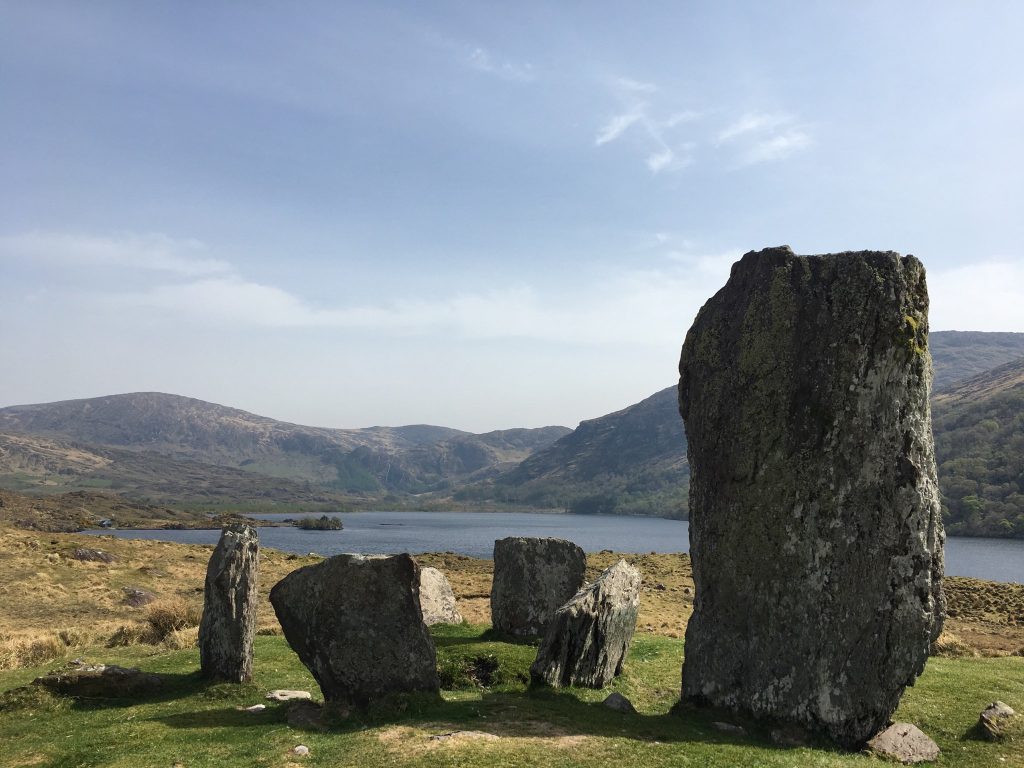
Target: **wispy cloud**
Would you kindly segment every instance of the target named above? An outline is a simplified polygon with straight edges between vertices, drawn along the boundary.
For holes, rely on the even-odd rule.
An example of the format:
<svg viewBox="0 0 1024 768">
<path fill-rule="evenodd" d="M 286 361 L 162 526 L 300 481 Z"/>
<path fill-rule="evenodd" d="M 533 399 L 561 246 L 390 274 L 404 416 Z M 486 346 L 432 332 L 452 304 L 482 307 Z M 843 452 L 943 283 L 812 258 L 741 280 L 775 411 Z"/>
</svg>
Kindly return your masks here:
<svg viewBox="0 0 1024 768">
<path fill-rule="evenodd" d="M 639 81 L 626 77 L 620 77 L 615 79 L 614 84 L 617 88 L 628 92 L 639 93 L 653 93 L 659 89 L 655 84 Z"/>
<path fill-rule="evenodd" d="M 651 173 L 656 174 L 666 171 L 675 171 L 683 169 L 692 163 L 695 142 L 682 140 L 677 131 L 678 127 L 698 119 L 702 116 L 694 110 L 676 111 L 664 118 L 658 117 L 648 98 L 658 90 L 657 86 L 623 77 L 612 81 L 611 86 L 625 105 L 625 109 L 611 116 L 599 129 L 594 140 L 594 146 L 600 147 L 618 140 L 628 133 L 635 130 L 639 133 L 638 144 L 644 152 L 644 163 Z"/>
<path fill-rule="evenodd" d="M 644 117 L 644 110 L 647 105 L 639 105 L 634 110 L 614 116 L 600 129 L 595 139 L 595 146 L 600 146 L 618 139 L 625 131 Z"/>
<path fill-rule="evenodd" d="M 467 62 L 472 69 L 495 76 L 505 80 L 519 82 L 529 82 L 536 79 L 536 74 L 533 67 L 530 63 L 519 63 L 497 57 L 483 47 L 475 47 L 468 55 Z"/>
<path fill-rule="evenodd" d="M 812 137 L 807 127 L 799 123 L 795 116 L 785 113 L 747 112 L 715 134 L 715 146 L 731 148 L 735 154 L 735 162 L 739 167 L 782 160 L 812 145 Z"/>
<path fill-rule="evenodd" d="M 209 257 L 202 242 L 192 239 L 175 239 L 162 234 L 121 233 L 101 236 L 86 234 L 36 231 L 0 236 L 0 258 L 33 260 L 71 265 L 104 266 L 173 273 L 184 276 L 196 276 L 222 274 L 231 271 L 228 262 Z"/>
</svg>

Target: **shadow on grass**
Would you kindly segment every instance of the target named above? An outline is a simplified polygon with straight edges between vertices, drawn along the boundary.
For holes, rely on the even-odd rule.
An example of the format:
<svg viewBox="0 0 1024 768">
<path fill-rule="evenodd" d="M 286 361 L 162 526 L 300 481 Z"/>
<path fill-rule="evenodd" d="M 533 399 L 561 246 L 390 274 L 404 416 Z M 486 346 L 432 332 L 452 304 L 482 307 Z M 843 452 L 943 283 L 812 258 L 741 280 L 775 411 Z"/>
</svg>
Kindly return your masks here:
<svg viewBox="0 0 1024 768">
<path fill-rule="evenodd" d="M 302 702 L 290 705 L 306 709 L 304 719 L 289 721 L 289 727 L 299 731 L 345 734 L 372 728 L 401 726 L 425 730 L 424 738 L 462 730 L 487 733 L 502 738 L 558 739 L 563 737 L 586 736 L 627 739 L 652 743 L 695 743 L 758 747 L 779 751 L 791 748 L 774 744 L 769 737 L 769 727 L 716 710 L 686 706 L 658 715 L 623 713 L 612 710 L 601 703 L 580 701 L 573 692 L 540 687 L 519 691 L 484 692 L 480 699 L 449 701 L 423 694 L 391 697 L 389 701 L 370 710 L 355 710 L 349 713 L 321 709 L 318 705 Z M 257 715 L 233 709 L 206 710 L 152 718 L 174 728 L 250 727 L 288 721 L 289 704 L 270 707 Z M 716 721 L 742 726 L 746 733 L 718 730 Z M 838 748 L 826 742 L 814 741 L 806 746 L 837 752 Z"/>
<path fill-rule="evenodd" d="M 73 709 L 88 710 L 129 707 L 142 704 L 159 704 L 189 698 L 201 701 L 218 700 L 246 701 L 255 697 L 257 701 L 262 701 L 261 688 L 251 683 L 239 684 L 207 679 L 197 671 L 188 673 L 158 673 L 162 683 L 158 690 L 124 696 L 98 696 L 88 697 L 63 694 L 62 696 L 70 700 Z"/>
<path fill-rule="evenodd" d="M 449 625 L 442 628 L 435 628 L 432 635 L 435 646 L 440 648 L 484 643 L 500 643 L 521 646 L 529 646 L 536 647 L 541 640 L 537 637 L 518 637 L 499 632 L 491 628 L 472 634 L 449 630 L 449 627 L 457 630 L 462 628 L 457 625 Z"/>
</svg>

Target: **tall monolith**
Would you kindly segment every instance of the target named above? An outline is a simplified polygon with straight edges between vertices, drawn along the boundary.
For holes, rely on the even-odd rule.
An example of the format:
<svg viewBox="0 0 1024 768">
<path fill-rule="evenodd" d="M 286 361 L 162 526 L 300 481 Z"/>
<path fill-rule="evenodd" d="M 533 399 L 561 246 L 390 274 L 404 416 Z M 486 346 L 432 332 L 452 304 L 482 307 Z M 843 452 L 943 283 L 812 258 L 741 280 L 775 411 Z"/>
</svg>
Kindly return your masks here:
<svg viewBox="0 0 1024 768">
<path fill-rule="evenodd" d="M 251 679 L 253 663 L 253 639 L 256 631 L 258 591 L 258 537 L 255 529 L 248 525 L 232 524 L 223 529 L 218 543 L 208 563 L 204 593 L 204 607 L 199 630 L 199 643 L 201 671 L 206 677 L 244 683 Z"/>
<path fill-rule="evenodd" d="M 928 299 L 923 265 L 916 258 L 891 252 L 856 252 L 802 257 L 783 246 L 747 254 L 733 266 L 728 283 L 702 307 L 686 337 L 680 363 L 679 399 L 687 434 L 690 471 L 690 551 L 697 594 L 686 634 L 681 696 L 688 700 L 823 731 L 844 747 L 858 747 L 887 724 L 904 690 L 921 672 L 942 623 L 943 538 L 929 404 L 931 372 L 927 327 Z"/>
</svg>

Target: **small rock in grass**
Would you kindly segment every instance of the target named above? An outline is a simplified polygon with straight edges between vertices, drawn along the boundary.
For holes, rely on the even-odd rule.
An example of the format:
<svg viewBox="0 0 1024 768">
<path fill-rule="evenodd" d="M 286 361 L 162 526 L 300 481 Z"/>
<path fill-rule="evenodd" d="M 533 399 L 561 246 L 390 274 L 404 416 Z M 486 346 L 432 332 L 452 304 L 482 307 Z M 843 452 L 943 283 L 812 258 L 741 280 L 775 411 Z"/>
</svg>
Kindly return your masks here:
<svg viewBox="0 0 1024 768">
<path fill-rule="evenodd" d="M 312 700 L 311 692 L 307 691 L 297 690 L 278 689 L 273 690 L 266 694 L 265 698 L 269 700 L 282 702 L 302 700 Z"/>
<path fill-rule="evenodd" d="M 72 559 L 80 561 L 110 563 L 117 559 L 115 556 L 102 550 L 86 548 L 76 548 L 72 555 Z"/>
<path fill-rule="evenodd" d="M 310 751 L 307 745 L 299 745 L 295 746 L 291 751 L 293 755 L 294 754 L 300 756 L 305 756 L 309 755 Z"/>
<path fill-rule="evenodd" d="M 898 761 L 905 764 L 912 764 L 936 761 L 941 753 L 936 743 L 913 724 L 903 723 L 894 723 L 879 733 L 867 742 L 867 751 L 877 756 Z"/>
<path fill-rule="evenodd" d="M 143 607 L 150 604 L 156 600 L 156 595 L 149 591 L 136 587 L 127 586 L 122 588 L 124 596 L 124 603 L 131 607 Z"/>
<path fill-rule="evenodd" d="M 1007 725 L 1014 719 L 1016 712 L 1010 707 L 1001 701 L 995 701 L 980 713 L 979 726 L 982 734 L 988 739 L 993 741 L 1000 740 L 1003 736 Z"/>
<path fill-rule="evenodd" d="M 746 729 L 741 726 L 725 722 L 716 721 L 711 724 L 717 730 L 726 733 L 742 736 L 746 735 Z"/>
<path fill-rule="evenodd" d="M 636 710 L 629 699 L 625 696 L 618 692 L 614 692 L 604 699 L 603 704 L 607 707 L 616 711 L 624 713 L 635 714 Z"/>
<path fill-rule="evenodd" d="M 266 709 L 266 705 L 262 704 L 258 704 L 242 708 L 245 712 L 256 713 L 264 711 Z"/>
</svg>

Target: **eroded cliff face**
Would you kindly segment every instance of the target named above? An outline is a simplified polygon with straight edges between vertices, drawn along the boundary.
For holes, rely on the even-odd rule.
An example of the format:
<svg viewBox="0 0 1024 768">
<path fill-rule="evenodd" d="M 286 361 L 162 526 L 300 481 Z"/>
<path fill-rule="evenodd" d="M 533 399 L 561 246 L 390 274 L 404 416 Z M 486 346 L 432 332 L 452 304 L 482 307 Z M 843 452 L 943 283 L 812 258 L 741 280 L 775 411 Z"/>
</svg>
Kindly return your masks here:
<svg viewBox="0 0 1024 768">
<path fill-rule="evenodd" d="M 686 426 L 690 467 L 690 546 L 696 589 L 695 610 L 687 629 L 682 697 L 822 730 L 842 745 L 857 747 L 886 724 L 903 691 L 920 674 L 942 622 L 942 530 L 929 408 L 931 367 L 927 344 L 928 300 L 924 268 L 916 258 L 889 252 L 858 252 L 801 257 L 784 247 L 748 253 L 734 265 L 728 283 L 704 305 L 687 335 L 680 363 L 680 410 Z"/>
</svg>

